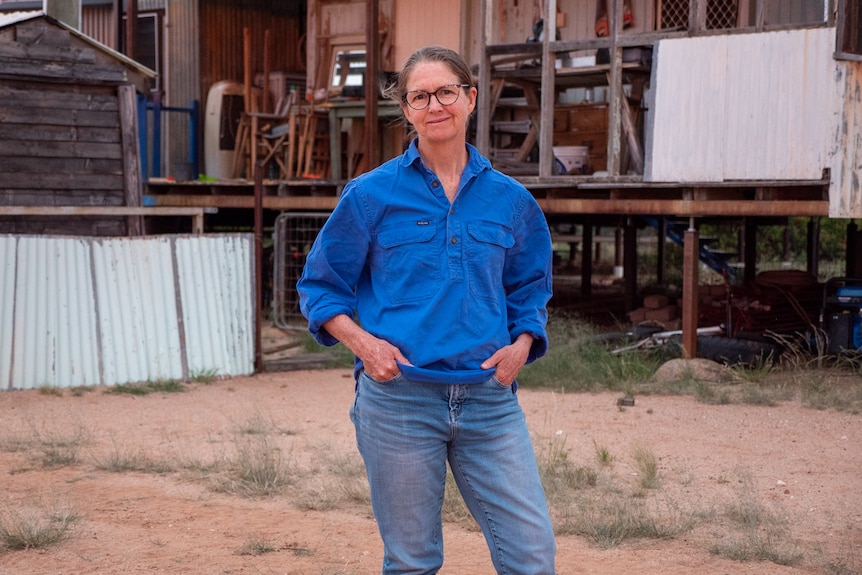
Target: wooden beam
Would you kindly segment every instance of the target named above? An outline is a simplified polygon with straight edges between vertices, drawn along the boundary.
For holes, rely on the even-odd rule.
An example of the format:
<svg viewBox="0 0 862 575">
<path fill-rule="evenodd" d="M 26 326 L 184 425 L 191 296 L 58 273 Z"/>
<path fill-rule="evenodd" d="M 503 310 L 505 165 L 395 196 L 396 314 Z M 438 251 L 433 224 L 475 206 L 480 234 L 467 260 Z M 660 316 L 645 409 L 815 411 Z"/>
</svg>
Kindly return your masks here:
<svg viewBox="0 0 862 575">
<path fill-rule="evenodd" d="M 364 85 L 365 95 L 365 118 L 364 133 L 366 165 L 369 170 L 379 166 L 381 156 L 378 119 L 378 101 L 379 97 L 378 82 L 378 72 L 380 68 L 379 45 L 379 22 L 378 18 L 379 6 L 379 0 L 368 0 L 366 12 L 366 68 Z M 347 172 L 346 177 L 350 178 L 354 175 Z"/>
<path fill-rule="evenodd" d="M 683 275 L 682 314 L 682 344 L 684 358 L 696 358 L 697 348 L 698 293 L 699 239 L 699 232 L 691 226 L 684 234 Z"/>
<path fill-rule="evenodd" d="M 24 216 L 53 217 L 86 216 L 126 217 L 131 216 L 191 216 L 193 220 L 193 233 L 200 234 L 204 232 L 204 214 L 217 212 L 216 207 L 166 207 L 114 206 L 0 206 L 0 216 Z"/>
<path fill-rule="evenodd" d="M 165 195 L 147 196 L 147 201 L 156 206 L 213 207 L 224 209 L 254 209 L 254 198 L 250 195 L 219 195 L 215 196 L 195 195 L 173 195 Z M 287 211 L 294 210 L 332 211 L 340 198 L 334 196 L 263 196 L 263 209 Z"/>
<path fill-rule="evenodd" d="M 828 201 L 773 201 L 769 202 L 751 201 L 726 202 L 718 201 L 712 202 L 681 200 L 640 200 L 632 199 L 620 200 L 565 198 L 538 198 L 537 201 L 546 213 L 565 214 L 614 214 L 684 216 L 828 216 Z"/>
<path fill-rule="evenodd" d="M 140 206 L 142 202 L 142 185 L 139 140 L 137 136 L 138 130 L 137 108 L 135 88 L 129 84 L 118 87 L 118 99 L 123 168 L 124 203 L 128 206 Z M 129 216 L 127 223 L 127 233 L 131 236 L 139 236 L 143 234 L 144 230 L 143 222 L 139 216 Z"/>
</svg>

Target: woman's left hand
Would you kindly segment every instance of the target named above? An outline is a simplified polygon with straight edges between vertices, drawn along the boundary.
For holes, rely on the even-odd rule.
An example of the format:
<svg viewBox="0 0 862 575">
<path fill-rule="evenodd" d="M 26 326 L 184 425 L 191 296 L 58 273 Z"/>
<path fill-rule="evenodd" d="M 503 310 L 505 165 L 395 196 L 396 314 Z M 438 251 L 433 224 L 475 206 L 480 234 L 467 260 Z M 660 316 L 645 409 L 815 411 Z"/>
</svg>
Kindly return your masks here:
<svg viewBox="0 0 862 575">
<path fill-rule="evenodd" d="M 480 367 L 483 369 L 488 369 L 496 367 L 495 377 L 505 385 L 511 385 L 526 362 L 533 342 L 533 337 L 527 333 L 523 333 L 513 343 L 498 350 L 489 358 L 482 363 Z"/>
</svg>

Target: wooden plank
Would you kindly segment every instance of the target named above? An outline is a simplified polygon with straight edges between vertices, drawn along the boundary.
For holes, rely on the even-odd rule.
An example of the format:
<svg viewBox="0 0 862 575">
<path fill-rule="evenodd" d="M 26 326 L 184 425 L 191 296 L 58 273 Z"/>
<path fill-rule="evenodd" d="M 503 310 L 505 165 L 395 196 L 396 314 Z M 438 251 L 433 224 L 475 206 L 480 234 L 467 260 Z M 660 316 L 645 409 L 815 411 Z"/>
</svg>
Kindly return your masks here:
<svg viewBox="0 0 862 575">
<path fill-rule="evenodd" d="M 12 84 L 0 84 L 0 100 L 4 107 L 13 108 L 20 107 L 33 108 L 56 108 L 65 110 L 118 111 L 118 106 L 116 95 L 113 90 L 107 87 L 91 86 L 84 87 L 76 86 L 41 84 L 37 85 L 30 83 L 18 87 Z"/>
<path fill-rule="evenodd" d="M 37 124 L 0 123 L 0 141 L 25 139 L 30 141 L 53 142 L 88 142 L 118 145 L 120 141 L 120 135 L 116 127 L 101 127 L 68 125 L 64 126 Z"/>
<path fill-rule="evenodd" d="M 218 209 L 213 207 L 165 206 L 0 206 L 0 216 L 48 216 L 52 217 L 65 216 L 192 216 L 217 213 Z"/>
<path fill-rule="evenodd" d="M 15 38 L 17 42 L 25 45 L 40 44 L 52 47 L 68 47 L 71 42 L 71 35 L 69 31 L 51 24 L 44 20 L 37 20 L 19 24 L 16 28 Z"/>
<path fill-rule="evenodd" d="M 8 216 L 45 217 L 96 216 L 116 217 L 121 216 L 191 216 L 193 220 L 193 233 L 200 234 L 204 232 L 204 214 L 217 212 L 215 208 L 189 207 L 174 207 L 104 206 L 0 206 L 0 217 Z"/>
<path fill-rule="evenodd" d="M 128 82 L 126 70 L 122 68 L 110 68 L 96 64 L 58 63 L 36 61 L 5 57 L 0 54 L 0 77 L 9 78 L 19 78 L 23 77 L 44 80 L 49 79 L 71 81 L 95 84 L 103 83 L 120 84 Z"/>
<path fill-rule="evenodd" d="M 115 192 L 108 194 L 88 189 L 57 190 L 41 189 L 16 189 L 14 190 L 3 190 L 4 193 L 0 193 L 0 205 L 15 206 L 52 206 L 56 205 L 79 206 L 122 206 L 123 198 L 119 193 Z"/>
<path fill-rule="evenodd" d="M 46 158 L 87 158 L 110 159 L 121 159 L 122 153 L 120 146 L 113 144 L 78 142 L 61 142 L 13 141 L 5 140 L 0 142 L 0 163 L 3 156 L 24 156 Z"/>
<path fill-rule="evenodd" d="M 84 216 L 72 219 L 68 218 L 46 217 L 42 218 L 38 217 L 27 218 L 15 217 L 4 218 L 0 215 L 0 230 L 7 234 L 46 235 L 82 235 L 105 236 L 123 236 L 125 232 L 125 222 L 123 218 L 103 218 Z"/>
<path fill-rule="evenodd" d="M 50 107 L 34 108 L 13 108 L 0 103 L 0 122 L 27 124 L 44 124 L 49 123 L 53 125 L 74 126 L 117 127 L 118 123 L 117 110 L 107 112 L 83 110 L 68 110 L 59 107 L 55 108 Z"/>
<path fill-rule="evenodd" d="M 84 189 L 107 192 L 115 191 L 119 193 L 123 188 L 123 178 L 122 173 L 112 174 L 75 174 L 53 173 L 38 173 L 24 174 L 4 172 L 0 172 L 0 191 L 7 194 L 16 189 L 32 189 L 59 190 Z"/>
<path fill-rule="evenodd" d="M 36 60 L 92 64 L 96 64 L 95 50 L 89 47 L 65 46 L 61 47 L 38 44 L 2 43 L 0 47 L 0 53 L 3 57 Z"/>
<path fill-rule="evenodd" d="M 28 174 L 42 174 L 47 173 L 77 175 L 91 174 L 107 174 L 118 175 L 123 173 L 123 160 L 118 158 L 113 159 L 80 157 L 72 158 L 17 156 L 8 155 L 0 158 L 0 173 L 4 172 L 14 178 L 15 173 L 21 176 Z"/>
</svg>

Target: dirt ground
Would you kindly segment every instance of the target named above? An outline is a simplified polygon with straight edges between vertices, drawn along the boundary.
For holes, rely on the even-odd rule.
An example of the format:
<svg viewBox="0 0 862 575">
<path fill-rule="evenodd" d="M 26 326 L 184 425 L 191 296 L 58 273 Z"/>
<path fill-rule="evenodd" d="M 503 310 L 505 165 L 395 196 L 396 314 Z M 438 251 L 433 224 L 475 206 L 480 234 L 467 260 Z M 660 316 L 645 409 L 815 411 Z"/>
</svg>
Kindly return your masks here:
<svg viewBox="0 0 862 575">
<path fill-rule="evenodd" d="M 367 502 L 346 494 L 363 480 L 348 414 L 354 388 L 350 372 L 342 369 L 261 374 L 257 376 L 188 384 L 184 392 L 137 396 L 96 389 L 79 394 L 14 391 L 0 393 L 2 501 L 0 515 L 7 523 L 65 510 L 76 517 L 67 539 L 47 548 L 0 552 L 0 575 L 149 574 L 234 574 L 369 575 L 380 572 L 382 547 Z M 613 481 L 623 504 L 663 505 L 697 521 L 697 526 L 667 539 L 635 539 L 605 548 L 583 535 L 559 535 L 557 561 L 559 574 L 729 574 L 862 573 L 862 416 L 807 408 L 792 400 L 776 407 L 705 405 L 690 397 L 643 396 L 631 407 L 619 408 L 615 393 L 568 394 L 522 389 L 519 393 L 539 451 L 551 444 L 572 464 L 598 470 L 599 483 Z M 724 510 L 735 503 L 770 512 L 787 530 L 785 545 L 802 556 L 793 566 L 782 566 L 767 560 L 741 561 L 709 552 L 712 546 L 738 538 L 719 527 Z M 282 454 L 285 466 L 292 469 L 286 486 L 274 495 L 250 497 L 230 488 L 230 473 L 248 442 L 263 440 Z M 445 575 L 490 575 L 494 572 L 481 534 L 462 522 L 445 524 Z M 635 489 L 638 471 L 634 452 L 640 448 L 656 455 L 660 485 L 645 495 Z M 61 449 L 73 449 L 70 462 L 45 466 Z M 608 454 L 604 467 L 597 462 L 600 450 Z"/>
</svg>

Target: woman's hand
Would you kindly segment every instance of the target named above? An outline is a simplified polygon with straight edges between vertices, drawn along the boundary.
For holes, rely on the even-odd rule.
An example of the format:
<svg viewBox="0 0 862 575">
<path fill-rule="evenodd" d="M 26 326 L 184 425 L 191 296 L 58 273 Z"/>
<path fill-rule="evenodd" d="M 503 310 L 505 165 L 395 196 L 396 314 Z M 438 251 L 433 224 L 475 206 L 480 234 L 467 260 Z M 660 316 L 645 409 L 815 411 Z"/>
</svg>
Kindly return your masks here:
<svg viewBox="0 0 862 575">
<path fill-rule="evenodd" d="M 407 365 L 411 365 L 399 349 L 385 340 L 371 336 L 363 347 L 362 353 L 356 355 L 362 360 L 364 369 L 371 378 L 377 381 L 387 381 L 397 376 L 401 372 L 396 362 Z"/>
<path fill-rule="evenodd" d="M 343 314 L 334 317 L 323 325 L 324 329 L 350 349 L 363 363 L 364 370 L 373 379 L 377 381 L 387 381 L 397 376 L 400 370 L 395 362 L 407 365 L 412 365 L 398 348 L 387 341 L 374 336 L 363 329 L 348 316 Z"/>
<path fill-rule="evenodd" d="M 511 385 L 516 378 L 520 370 L 526 363 L 533 341 L 533 337 L 527 333 L 522 333 L 512 344 L 503 347 L 498 350 L 489 358 L 482 363 L 480 367 L 483 369 L 489 369 L 496 366 L 495 376 L 503 385 Z"/>
</svg>

